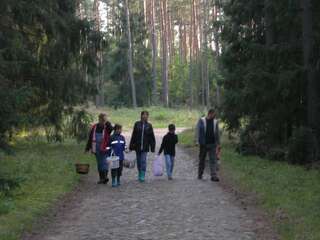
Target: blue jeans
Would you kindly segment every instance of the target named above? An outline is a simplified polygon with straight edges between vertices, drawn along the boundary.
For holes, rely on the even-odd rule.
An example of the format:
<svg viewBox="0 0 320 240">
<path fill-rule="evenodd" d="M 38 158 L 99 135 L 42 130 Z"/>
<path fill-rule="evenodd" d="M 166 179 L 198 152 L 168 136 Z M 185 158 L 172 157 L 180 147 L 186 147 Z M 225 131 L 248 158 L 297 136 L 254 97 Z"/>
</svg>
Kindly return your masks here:
<svg viewBox="0 0 320 240">
<path fill-rule="evenodd" d="M 106 152 L 101 152 L 98 148 L 97 151 L 95 155 L 96 156 L 97 164 L 98 171 L 100 172 L 104 171 L 108 171 L 108 167 L 107 160 L 106 161 L 107 156 Z"/>
<path fill-rule="evenodd" d="M 173 170 L 174 166 L 174 156 L 170 155 L 164 155 L 165 157 L 166 167 L 167 175 L 168 177 L 172 177 Z"/>
<path fill-rule="evenodd" d="M 146 172 L 147 164 L 147 152 L 136 152 L 137 163 L 137 167 L 139 172 L 141 171 Z"/>
</svg>

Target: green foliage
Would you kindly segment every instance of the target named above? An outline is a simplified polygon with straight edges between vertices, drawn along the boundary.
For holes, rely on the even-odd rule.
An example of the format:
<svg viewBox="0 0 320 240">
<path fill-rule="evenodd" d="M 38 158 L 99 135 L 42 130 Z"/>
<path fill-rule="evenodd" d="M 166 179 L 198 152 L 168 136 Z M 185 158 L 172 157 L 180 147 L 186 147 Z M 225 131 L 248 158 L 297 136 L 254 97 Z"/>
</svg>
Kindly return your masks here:
<svg viewBox="0 0 320 240">
<path fill-rule="evenodd" d="M 90 127 L 93 121 L 94 120 L 92 115 L 87 112 L 88 111 L 81 109 L 83 110 L 78 110 L 73 113 L 71 117 L 69 129 L 70 135 L 77 140 L 78 143 L 85 141 L 88 139 L 88 134 L 90 130 Z"/>
<path fill-rule="evenodd" d="M 320 236 L 319 224 L 320 220 L 319 210 L 318 206 L 320 189 L 318 184 L 320 175 L 318 170 L 307 170 L 303 167 L 289 165 L 284 162 L 277 162 L 250 156 L 242 156 L 234 152 L 234 148 L 224 143 L 222 154 L 221 168 L 223 169 L 223 173 L 233 184 L 240 191 L 254 194 L 258 201 L 258 205 L 265 209 L 273 221 L 275 229 L 280 233 L 280 239 L 284 240 L 301 239 L 318 239 Z"/>
<path fill-rule="evenodd" d="M 308 153 L 308 147 L 309 145 L 313 146 L 313 151 L 314 158 L 312 159 L 316 159 L 318 158 L 318 154 L 316 146 L 317 146 L 317 141 L 314 134 L 312 130 L 306 127 L 301 127 L 299 128 L 294 130 L 293 134 L 289 142 L 288 147 L 288 153 L 287 160 L 292 163 L 295 164 L 310 164 L 313 162 L 306 162 L 306 157 Z M 310 142 L 309 138 L 310 139 L 314 140 Z"/>
<path fill-rule="evenodd" d="M 14 149 L 15 155 L 1 157 L 1 161 L 0 176 L 5 176 L 1 180 L 0 184 L 4 183 L 0 190 L 0 239 L 10 239 L 15 240 L 19 239 L 22 232 L 30 229 L 35 220 L 42 214 L 44 214 L 61 196 L 70 191 L 76 183 L 78 183 L 79 178 L 75 171 L 74 163 L 79 162 L 86 163 L 90 163 L 92 169 L 95 169 L 95 163 L 92 157 L 83 153 L 84 146 L 80 146 L 74 141 L 66 141 L 62 144 L 35 143 L 30 141 L 20 140 Z"/>
<path fill-rule="evenodd" d="M 101 38 L 93 32 L 92 25 L 86 20 L 80 20 L 75 16 L 76 0 L 58 1 L 41 1 L 37 0 L 27 1 L 2 1 L 0 5 L 0 33 L 0 119 L 1 123 L 0 130 L 0 139 L 1 147 L 7 146 L 8 139 L 14 131 L 32 127 L 45 126 L 52 141 L 61 141 L 61 124 L 64 107 L 84 102 L 92 92 L 93 86 L 92 82 L 85 81 L 85 75 L 83 71 L 85 64 L 88 72 L 92 71 L 93 65 L 89 63 L 92 55 L 88 48 Z"/>
<path fill-rule="evenodd" d="M 95 116 L 95 120 L 97 121 L 100 112 L 106 112 L 110 121 L 114 124 L 118 123 L 122 125 L 126 131 L 132 131 L 133 124 L 140 119 L 140 113 L 143 109 L 149 111 L 150 116 L 149 117 L 152 124 L 154 128 L 167 128 L 170 123 L 174 124 L 178 127 L 193 127 L 202 114 L 199 110 L 192 110 L 184 108 L 178 109 L 170 109 L 162 107 L 155 107 L 140 108 L 134 109 L 125 108 L 113 109 L 105 108 L 107 109 L 99 109 L 91 108 L 88 110 L 91 114 Z"/>
<path fill-rule="evenodd" d="M 104 59 L 103 70 L 106 81 L 104 89 L 106 98 L 106 104 L 114 107 L 131 106 L 131 99 L 130 83 L 128 79 L 128 50 L 127 25 L 124 4 L 124 0 L 120 1 L 110 1 L 110 5 L 116 9 L 112 17 L 114 20 L 113 25 L 104 33 L 107 43 L 104 50 Z M 138 105 L 142 106 L 150 103 L 151 93 L 151 50 L 146 46 L 145 42 L 148 37 L 144 20 L 143 12 L 140 11 L 138 1 L 136 2 L 130 2 L 130 19 L 131 25 L 133 56 L 133 70 L 136 87 L 137 99 Z"/>
<path fill-rule="evenodd" d="M 242 131 L 248 139 L 240 138 L 244 143 L 257 148 L 249 151 L 260 153 L 260 146 L 267 148 L 287 145 L 294 129 L 306 125 L 307 113 L 307 79 L 304 79 L 302 32 L 301 19 L 298 1 L 292 1 L 288 10 L 288 1 L 268 1 L 269 6 L 264 5 L 266 1 L 226 1 L 224 5 L 225 17 L 222 36 L 223 48 L 221 60 L 224 78 L 222 82 L 224 91 L 223 108 L 223 119 L 230 131 Z M 319 13 L 320 5 L 312 0 L 313 8 L 315 33 L 319 28 Z M 259 135 L 255 140 L 256 144 L 251 143 L 247 133 L 248 129 L 254 128 L 254 132 Z M 314 59 L 320 59 L 319 51 L 314 49 Z M 315 43 L 320 43 L 320 38 L 317 33 L 314 37 Z M 244 119 L 249 122 L 249 126 L 242 123 Z M 267 43 L 267 36 L 272 40 Z M 317 139 L 319 139 L 319 133 L 317 129 Z M 300 161 L 305 161 L 306 156 Z M 270 23 L 266 23 L 269 17 Z"/>
</svg>

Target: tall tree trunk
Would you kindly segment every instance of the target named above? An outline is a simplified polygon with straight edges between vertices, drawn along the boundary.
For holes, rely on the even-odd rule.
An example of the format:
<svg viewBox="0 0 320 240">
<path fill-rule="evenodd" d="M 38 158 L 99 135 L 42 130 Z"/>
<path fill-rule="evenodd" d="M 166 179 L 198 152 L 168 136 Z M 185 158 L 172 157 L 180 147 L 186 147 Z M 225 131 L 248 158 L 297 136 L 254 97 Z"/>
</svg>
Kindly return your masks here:
<svg viewBox="0 0 320 240">
<path fill-rule="evenodd" d="M 191 11 L 190 27 L 189 34 L 189 89 L 190 99 L 189 104 L 192 109 L 194 105 L 193 84 L 193 65 L 194 47 L 194 1 L 196 0 L 192 0 Z"/>
<path fill-rule="evenodd" d="M 96 63 L 98 67 L 98 75 L 96 79 L 96 86 L 97 90 L 96 101 L 96 107 L 100 107 L 104 105 L 104 92 L 103 87 L 104 85 L 102 73 L 102 60 L 103 62 L 102 42 L 103 41 L 99 40 L 99 49 L 96 49 Z M 101 28 L 101 22 L 99 8 L 100 1 L 98 0 L 94 0 L 93 7 L 93 8 L 94 28 L 96 32 L 100 32 Z"/>
<path fill-rule="evenodd" d="M 313 34 L 313 26 L 312 5 L 311 0 L 300 0 L 302 9 L 302 21 L 303 43 L 302 41 L 303 49 L 303 58 L 304 64 L 305 74 L 307 81 L 307 123 L 308 127 L 312 130 L 312 134 L 309 134 L 308 154 L 307 158 L 308 162 L 312 162 L 317 159 L 317 155 L 319 151 L 319 147 L 316 140 L 318 122 L 317 121 L 317 107 L 319 98 L 317 90 L 318 88 L 317 86 L 315 70 L 311 55 L 314 47 Z"/>
<path fill-rule="evenodd" d="M 161 9 L 160 13 L 161 19 L 162 39 L 162 102 L 167 108 L 169 105 L 169 99 L 168 78 L 168 42 L 167 13 L 167 0 L 161 0 Z"/>
<path fill-rule="evenodd" d="M 155 23 L 156 9 L 155 0 L 151 0 L 151 4 L 150 8 L 151 12 L 150 16 L 151 24 L 151 34 L 152 54 L 152 102 L 153 104 L 157 104 L 158 103 L 157 90 L 157 58 L 158 54 L 157 49 L 157 33 L 155 27 Z"/>
<path fill-rule="evenodd" d="M 132 98 L 132 103 L 134 108 L 136 108 L 137 107 L 136 92 L 135 82 L 133 72 L 133 59 L 132 42 L 131 33 L 130 14 L 129 9 L 128 0 L 125 0 L 125 8 L 127 25 L 127 29 L 128 45 L 128 69 L 131 86 Z"/>
<path fill-rule="evenodd" d="M 209 12 L 208 0 L 204 0 L 203 4 L 203 8 L 204 14 L 203 13 L 204 18 L 203 25 L 203 40 L 204 44 L 203 48 L 204 52 L 203 57 L 204 72 L 205 92 L 205 103 L 207 107 L 210 107 L 210 85 L 208 73 L 208 22 Z"/>
<path fill-rule="evenodd" d="M 265 29 L 266 35 L 266 46 L 269 47 L 274 43 L 274 36 L 273 23 L 273 19 L 274 19 L 272 11 L 271 0 L 264 0 L 265 10 L 264 8 L 265 14 L 265 19 L 266 31 Z"/>
<path fill-rule="evenodd" d="M 213 32 L 214 46 L 215 50 L 215 54 L 214 58 L 216 63 L 217 70 L 219 71 L 219 61 L 220 53 L 219 34 L 219 29 L 216 27 L 215 27 Z M 215 0 L 213 12 L 213 19 L 215 23 L 217 21 L 221 19 L 218 19 L 218 18 L 220 14 L 220 5 L 219 0 Z M 217 79 L 216 88 L 216 104 L 219 109 L 221 106 L 221 87 Z"/>
</svg>

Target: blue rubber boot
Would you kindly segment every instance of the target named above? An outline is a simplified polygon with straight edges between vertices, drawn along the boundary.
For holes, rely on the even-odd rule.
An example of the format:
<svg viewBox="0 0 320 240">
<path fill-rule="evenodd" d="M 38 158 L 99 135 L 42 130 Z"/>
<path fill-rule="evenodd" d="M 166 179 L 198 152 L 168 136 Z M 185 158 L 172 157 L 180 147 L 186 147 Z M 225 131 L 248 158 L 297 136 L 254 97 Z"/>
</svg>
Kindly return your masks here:
<svg viewBox="0 0 320 240">
<path fill-rule="evenodd" d="M 117 187 L 116 178 L 114 177 L 112 177 L 112 187 Z"/>
<path fill-rule="evenodd" d="M 141 181 L 141 171 L 139 171 L 138 174 L 138 181 L 142 182 Z"/>
<path fill-rule="evenodd" d="M 120 186 L 121 184 L 120 177 L 117 177 L 117 186 Z"/>
</svg>

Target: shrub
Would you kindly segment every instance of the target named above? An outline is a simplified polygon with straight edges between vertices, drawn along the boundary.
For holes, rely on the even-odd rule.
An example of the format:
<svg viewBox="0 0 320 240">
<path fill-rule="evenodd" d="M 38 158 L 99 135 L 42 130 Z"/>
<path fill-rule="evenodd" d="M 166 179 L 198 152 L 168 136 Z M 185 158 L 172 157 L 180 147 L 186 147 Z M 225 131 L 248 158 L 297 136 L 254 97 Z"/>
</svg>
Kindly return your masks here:
<svg viewBox="0 0 320 240">
<path fill-rule="evenodd" d="M 305 127 L 301 127 L 294 130 L 293 135 L 290 140 L 289 142 L 288 149 L 287 161 L 294 164 L 310 164 L 314 161 L 318 159 L 319 154 L 317 150 L 317 142 L 316 137 L 313 130 L 309 128 Z M 308 159 L 308 152 L 310 148 L 313 160 Z"/>
</svg>

